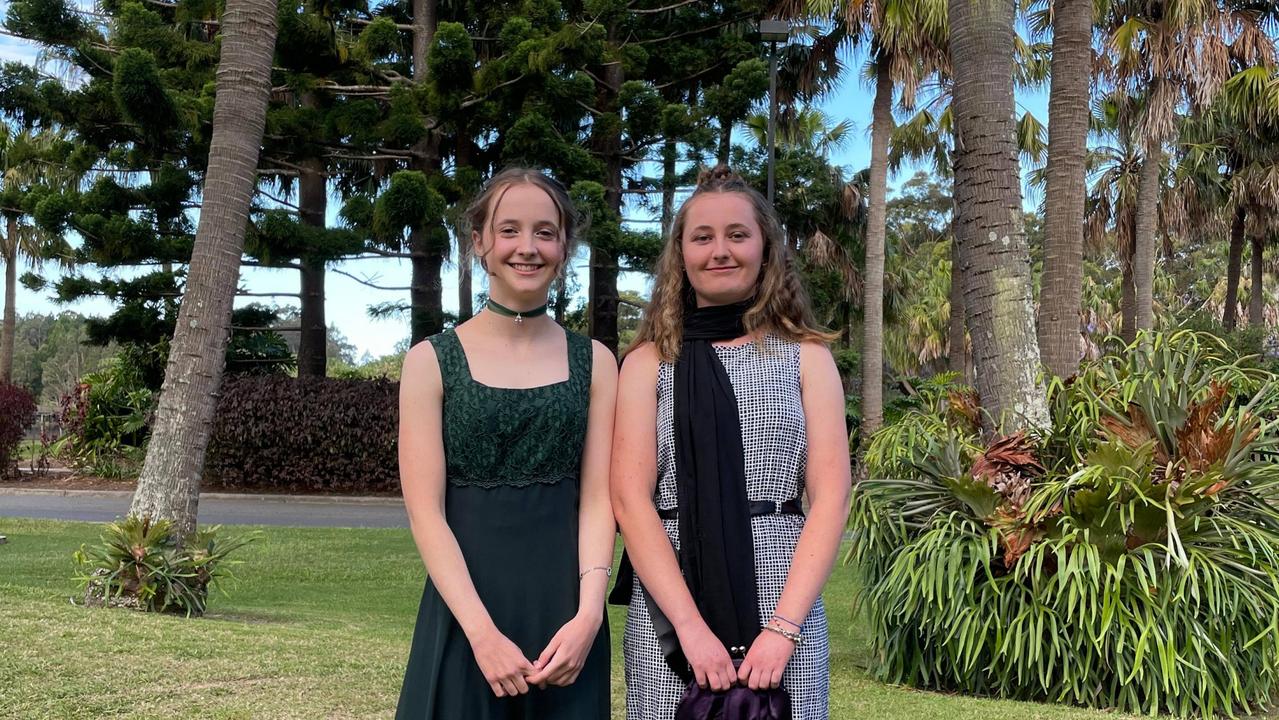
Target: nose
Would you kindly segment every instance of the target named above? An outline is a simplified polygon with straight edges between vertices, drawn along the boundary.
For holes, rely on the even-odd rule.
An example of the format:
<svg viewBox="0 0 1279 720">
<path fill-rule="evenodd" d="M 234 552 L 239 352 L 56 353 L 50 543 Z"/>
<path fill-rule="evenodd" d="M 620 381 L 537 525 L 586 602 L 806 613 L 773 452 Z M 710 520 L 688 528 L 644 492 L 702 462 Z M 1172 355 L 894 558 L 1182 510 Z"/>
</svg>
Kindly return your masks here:
<svg viewBox="0 0 1279 720">
<path fill-rule="evenodd" d="M 716 237 L 713 244 L 712 251 L 712 257 L 717 260 L 727 259 L 730 255 L 729 250 L 729 245 L 727 239 L 723 237 Z"/>
<path fill-rule="evenodd" d="M 534 240 L 532 232 L 520 232 L 518 238 L 518 244 L 516 249 L 516 253 L 522 256 L 531 256 L 536 254 L 536 244 Z"/>
</svg>

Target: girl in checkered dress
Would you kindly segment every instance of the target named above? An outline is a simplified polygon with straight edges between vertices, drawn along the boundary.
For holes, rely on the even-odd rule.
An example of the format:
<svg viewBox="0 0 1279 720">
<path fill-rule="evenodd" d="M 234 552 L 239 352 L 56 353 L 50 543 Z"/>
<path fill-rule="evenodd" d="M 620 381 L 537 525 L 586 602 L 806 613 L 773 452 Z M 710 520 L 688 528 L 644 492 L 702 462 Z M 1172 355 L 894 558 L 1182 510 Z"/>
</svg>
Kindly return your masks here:
<svg viewBox="0 0 1279 720">
<path fill-rule="evenodd" d="M 851 483 L 842 385 L 823 332 L 815 325 L 772 206 L 723 166 L 703 176 L 696 191 L 677 214 L 659 264 L 653 295 L 634 345 L 625 359 L 620 379 L 611 484 L 614 508 L 635 576 L 629 584 L 625 567 L 613 600 L 629 603 L 624 639 L 628 720 L 672 720 L 689 681 L 718 692 L 739 684 L 753 689 L 786 688 L 795 720 L 821 720 L 828 717 L 829 653 L 826 618 L 819 594 L 832 568 L 844 527 Z"/>
</svg>

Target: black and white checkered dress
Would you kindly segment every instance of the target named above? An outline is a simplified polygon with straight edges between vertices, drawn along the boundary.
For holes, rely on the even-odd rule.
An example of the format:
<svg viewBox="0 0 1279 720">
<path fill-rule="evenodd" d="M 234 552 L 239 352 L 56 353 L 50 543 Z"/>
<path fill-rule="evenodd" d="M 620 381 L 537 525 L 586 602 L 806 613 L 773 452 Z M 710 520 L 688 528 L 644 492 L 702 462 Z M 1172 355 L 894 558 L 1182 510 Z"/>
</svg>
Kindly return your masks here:
<svg viewBox="0 0 1279 720">
<path fill-rule="evenodd" d="M 800 345 L 768 336 L 762 350 L 755 341 L 740 346 L 715 348 L 735 391 L 743 435 L 748 499 L 781 502 L 800 496 L 804 489 L 807 448 L 800 379 Z M 664 662 L 637 577 L 629 606 L 624 635 L 627 720 L 671 720 L 686 686 Z M 795 720 L 825 720 L 829 713 L 829 652 L 827 619 L 820 597 L 803 622 L 804 643 L 796 649 L 782 679 L 791 698 Z M 804 522 L 801 516 L 779 514 L 752 518 L 760 623 L 767 623 L 776 608 Z M 677 507 L 673 417 L 673 365 L 660 364 L 657 389 L 657 459 L 659 477 L 655 498 L 658 509 Z M 673 545 L 678 547 L 678 520 L 668 519 L 662 521 Z"/>
</svg>

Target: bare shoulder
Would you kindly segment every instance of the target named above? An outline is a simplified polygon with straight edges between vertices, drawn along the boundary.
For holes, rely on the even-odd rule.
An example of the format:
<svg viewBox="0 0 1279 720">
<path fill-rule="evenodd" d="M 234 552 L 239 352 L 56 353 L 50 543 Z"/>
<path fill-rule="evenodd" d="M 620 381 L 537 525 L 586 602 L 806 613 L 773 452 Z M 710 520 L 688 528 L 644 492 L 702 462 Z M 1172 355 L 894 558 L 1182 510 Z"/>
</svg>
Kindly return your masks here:
<svg viewBox="0 0 1279 720">
<path fill-rule="evenodd" d="M 813 340 L 807 340 L 800 343 L 800 369 L 802 377 L 827 376 L 833 373 L 838 373 L 832 352 L 825 343 Z"/>
<path fill-rule="evenodd" d="M 622 381 L 641 381 L 650 379 L 655 382 L 660 361 L 660 357 L 654 344 L 650 342 L 644 342 L 634 347 L 627 352 L 622 363 L 621 376 Z"/>
<path fill-rule="evenodd" d="M 402 365 L 400 382 L 402 391 L 408 388 L 415 389 L 420 392 L 432 390 L 439 391 L 442 386 L 441 376 L 437 357 L 433 345 L 428 340 L 423 340 L 410 348 L 406 354 Z"/>
<path fill-rule="evenodd" d="M 616 357 L 612 351 L 606 346 L 598 340 L 592 340 L 593 356 L 593 369 L 595 373 L 605 372 L 614 376 L 616 375 L 618 366 Z"/>
</svg>

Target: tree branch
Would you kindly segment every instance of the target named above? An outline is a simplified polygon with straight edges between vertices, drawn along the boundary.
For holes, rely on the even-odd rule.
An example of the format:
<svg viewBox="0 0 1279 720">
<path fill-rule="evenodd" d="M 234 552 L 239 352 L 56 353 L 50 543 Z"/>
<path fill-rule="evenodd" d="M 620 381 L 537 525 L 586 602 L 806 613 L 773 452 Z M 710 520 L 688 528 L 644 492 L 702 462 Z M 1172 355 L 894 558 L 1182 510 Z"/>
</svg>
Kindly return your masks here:
<svg viewBox="0 0 1279 720">
<path fill-rule="evenodd" d="M 699 0 L 681 0 L 683 1 L 662 7 L 649 9 L 632 9 L 628 7 L 627 11 L 634 14 L 651 14 L 664 12 L 676 9 L 688 5 L 696 3 Z"/>
<path fill-rule="evenodd" d="M 352 274 L 336 268 L 330 268 L 330 271 L 347 277 L 361 284 L 374 289 L 388 291 L 408 291 L 413 288 L 406 286 L 398 287 L 380 286 L 374 283 L 369 280 L 360 278 Z"/>
</svg>

